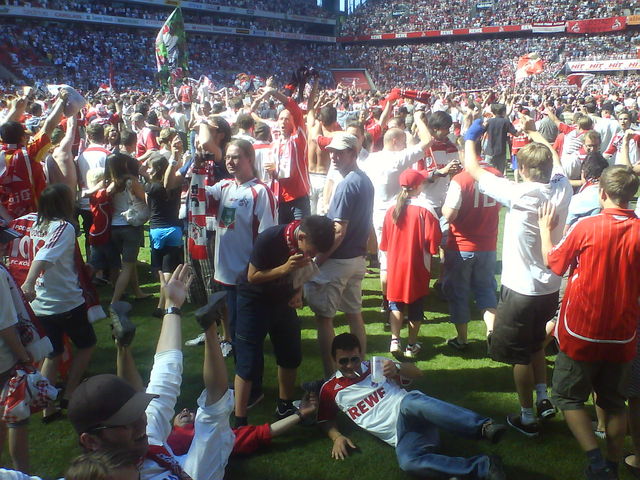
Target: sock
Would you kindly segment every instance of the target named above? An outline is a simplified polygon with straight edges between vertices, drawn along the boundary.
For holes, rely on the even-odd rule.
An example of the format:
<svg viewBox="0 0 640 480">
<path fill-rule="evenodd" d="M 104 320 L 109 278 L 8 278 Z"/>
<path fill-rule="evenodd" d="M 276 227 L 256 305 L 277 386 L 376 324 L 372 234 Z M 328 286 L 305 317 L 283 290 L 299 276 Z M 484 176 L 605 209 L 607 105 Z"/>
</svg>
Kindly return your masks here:
<svg viewBox="0 0 640 480">
<path fill-rule="evenodd" d="M 545 399 L 548 399 L 547 390 L 547 384 L 545 383 L 541 383 L 535 385 L 536 394 L 538 402 Z"/>
<path fill-rule="evenodd" d="M 588 457 L 589 464 L 592 470 L 601 470 L 606 468 L 607 464 L 599 448 L 597 448 L 586 452 L 587 459 Z"/>
<path fill-rule="evenodd" d="M 233 416 L 236 418 L 234 418 L 235 428 L 243 427 L 248 425 L 248 419 L 246 416 L 244 417 Z"/>
<path fill-rule="evenodd" d="M 523 424 L 528 425 L 535 423 L 536 420 L 533 412 L 533 408 L 529 408 L 521 407 L 521 419 Z"/>
</svg>

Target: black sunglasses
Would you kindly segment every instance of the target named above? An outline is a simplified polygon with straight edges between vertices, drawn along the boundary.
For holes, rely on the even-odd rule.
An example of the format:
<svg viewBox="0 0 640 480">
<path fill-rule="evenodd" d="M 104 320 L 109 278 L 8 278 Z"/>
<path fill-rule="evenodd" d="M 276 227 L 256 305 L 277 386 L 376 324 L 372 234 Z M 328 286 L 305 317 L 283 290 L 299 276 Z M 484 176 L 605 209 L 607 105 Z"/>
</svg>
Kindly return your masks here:
<svg viewBox="0 0 640 480">
<path fill-rule="evenodd" d="M 360 362 L 360 357 L 358 356 L 355 356 L 351 357 L 344 357 L 337 360 L 338 364 L 342 366 L 346 366 L 350 363 L 351 363 L 355 364 Z"/>
</svg>

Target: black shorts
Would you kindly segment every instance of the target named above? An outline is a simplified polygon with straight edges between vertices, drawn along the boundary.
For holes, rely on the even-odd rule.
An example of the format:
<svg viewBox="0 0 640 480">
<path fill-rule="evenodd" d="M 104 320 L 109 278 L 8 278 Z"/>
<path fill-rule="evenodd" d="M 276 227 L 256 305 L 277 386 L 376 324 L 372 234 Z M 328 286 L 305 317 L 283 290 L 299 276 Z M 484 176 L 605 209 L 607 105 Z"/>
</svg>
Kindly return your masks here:
<svg viewBox="0 0 640 480">
<path fill-rule="evenodd" d="M 301 323 L 297 315 L 296 310 L 288 306 L 287 300 L 259 299 L 254 296 L 245 296 L 240 290 L 237 295 L 237 312 L 234 349 L 236 356 L 236 374 L 246 380 L 251 380 L 261 377 L 264 364 L 264 357 L 263 348 L 266 335 L 269 334 L 277 364 L 281 368 L 293 369 L 298 368 L 302 360 L 301 345 Z"/>
<path fill-rule="evenodd" d="M 151 269 L 154 271 L 161 271 L 165 273 L 172 273 L 178 265 L 183 264 L 183 246 L 166 246 L 159 250 L 151 248 Z"/>
<path fill-rule="evenodd" d="M 526 365 L 530 363 L 532 354 L 540 350 L 546 335 L 546 323 L 554 317 L 557 309 L 559 296 L 557 292 L 545 295 L 533 296 L 520 294 L 502 285 L 493 331 L 488 339 L 490 356 L 493 360 L 509 364 L 521 364 Z"/>
<path fill-rule="evenodd" d="M 86 304 L 83 304 L 70 311 L 64 313 L 45 316 L 37 316 L 40 322 L 51 342 L 53 346 L 53 350 L 48 356 L 48 358 L 53 358 L 64 353 L 64 348 L 63 337 L 66 333 L 76 348 L 81 349 L 92 347 L 96 344 L 97 340 L 95 332 L 92 325 L 88 320 Z"/>
<path fill-rule="evenodd" d="M 623 411 L 626 407 L 626 399 L 631 363 L 595 362 L 576 361 L 561 351 L 557 354 L 553 375 L 553 399 L 556 406 L 562 410 L 575 410 L 584 408 L 584 404 L 593 390 L 596 394 L 596 405 L 607 411 Z"/>
</svg>

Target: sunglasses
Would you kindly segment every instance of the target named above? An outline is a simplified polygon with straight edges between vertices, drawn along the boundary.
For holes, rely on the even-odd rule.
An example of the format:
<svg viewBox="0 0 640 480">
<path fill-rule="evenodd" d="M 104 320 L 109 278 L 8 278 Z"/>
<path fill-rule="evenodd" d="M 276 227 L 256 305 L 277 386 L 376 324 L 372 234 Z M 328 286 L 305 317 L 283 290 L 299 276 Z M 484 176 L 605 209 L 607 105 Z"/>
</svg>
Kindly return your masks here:
<svg viewBox="0 0 640 480">
<path fill-rule="evenodd" d="M 111 429 L 125 428 L 125 429 L 130 427 L 127 425 L 122 425 L 104 426 L 105 425 L 101 426 L 94 427 L 88 430 L 87 433 L 92 433 L 90 434 L 96 433 L 100 431 Z"/>
<path fill-rule="evenodd" d="M 360 357 L 358 356 L 354 356 L 352 357 L 344 357 L 337 360 L 338 364 L 342 366 L 347 366 L 349 363 L 356 364 L 360 362 Z"/>
</svg>

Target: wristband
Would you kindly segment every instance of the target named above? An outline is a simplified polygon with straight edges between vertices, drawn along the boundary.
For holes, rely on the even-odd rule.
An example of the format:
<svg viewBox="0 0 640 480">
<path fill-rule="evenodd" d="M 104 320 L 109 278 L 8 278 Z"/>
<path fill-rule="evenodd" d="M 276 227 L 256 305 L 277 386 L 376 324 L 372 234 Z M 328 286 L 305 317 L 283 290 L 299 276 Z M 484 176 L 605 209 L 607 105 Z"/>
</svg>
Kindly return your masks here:
<svg viewBox="0 0 640 480">
<path fill-rule="evenodd" d="M 177 315 L 181 315 L 181 310 L 179 307 L 173 306 L 168 308 L 167 308 L 164 313 L 166 315 L 172 314 Z"/>
</svg>

